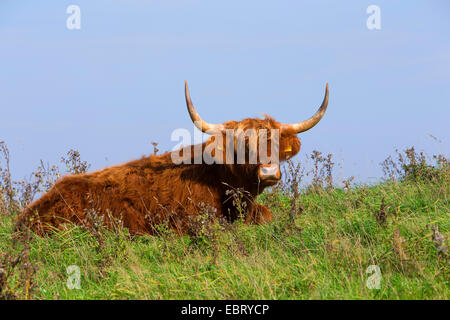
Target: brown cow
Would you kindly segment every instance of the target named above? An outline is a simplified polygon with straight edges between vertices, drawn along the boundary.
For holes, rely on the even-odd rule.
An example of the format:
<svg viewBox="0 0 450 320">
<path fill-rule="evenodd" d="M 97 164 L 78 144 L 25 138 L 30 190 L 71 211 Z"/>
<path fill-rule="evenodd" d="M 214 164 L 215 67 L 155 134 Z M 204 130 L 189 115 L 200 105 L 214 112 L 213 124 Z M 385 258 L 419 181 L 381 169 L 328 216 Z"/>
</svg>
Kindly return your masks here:
<svg viewBox="0 0 450 320">
<path fill-rule="evenodd" d="M 193 106 L 186 82 L 185 89 L 186 102 L 191 119 L 201 131 L 215 134 L 200 145 L 185 147 L 175 153 L 192 163 L 173 163 L 173 153 L 149 156 L 120 165 L 89 173 L 66 176 L 62 178 L 44 195 L 25 209 L 18 220 L 30 224 L 31 228 L 39 233 L 45 232 L 52 228 L 60 228 L 62 223 L 68 221 L 79 224 L 93 223 L 89 215 L 95 212 L 97 217 L 102 217 L 104 225 L 110 226 L 120 220 L 128 228 L 131 234 L 154 234 L 155 226 L 165 221 L 181 235 L 188 230 L 191 217 L 199 214 L 205 204 L 216 209 L 216 216 L 222 216 L 233 222 L 238 216 L 238 212 L 227 190 L 240 188 L 244 190 L 246 206 L 244 214 L 247 222 L 259 223 L 271 221 L 272 215 L 267 207 L 253 202 L 254 197 L 261 193 L 265 187 L 276 184 L 281 177 L 278 161 L 268 164 L 263 164 L 259 156 L 253 165 L 247 158 L 251 149 L 257 146 L 247 136 L 244 140 L 245 154 L 245 163 L 236 163 L 236 142 L 237 132 L 232 138 L 232 143 L 225 142 L 218 146 L 216 150 L 223 150 L 222 155 L 215 151 L 211 153 L 215 160 L 224 160 L 213 164 L 195 163 L 194 158 L 195 150 L 200 147 L 202 151 L 221 137 L 225 138 L 226 132 L 252 129 L 258 131 L 278 129 L 278 138 L 275 142 L 271 134 L 267 134 L 267 155 L 273 150 L 277 151 L 279 161 L 283 161 L 297 154 L 300 149 L 300 142 L 296 134 L 308 130 L 318 123 L 326 111 L 328 100 L 328 83 L 322 105 L 314 116 L 305 121 L 291 124 L 282 124 L 267 116 L 263 119 L 245 119 L 239 122 L 229 121 L 222 124 L 211 124 L 202 120 Z M 231 154 L 232 163 L 226 161 L 227 154 Z M 272 144 L 277 148 L 271 150 Z"/>
</svg>

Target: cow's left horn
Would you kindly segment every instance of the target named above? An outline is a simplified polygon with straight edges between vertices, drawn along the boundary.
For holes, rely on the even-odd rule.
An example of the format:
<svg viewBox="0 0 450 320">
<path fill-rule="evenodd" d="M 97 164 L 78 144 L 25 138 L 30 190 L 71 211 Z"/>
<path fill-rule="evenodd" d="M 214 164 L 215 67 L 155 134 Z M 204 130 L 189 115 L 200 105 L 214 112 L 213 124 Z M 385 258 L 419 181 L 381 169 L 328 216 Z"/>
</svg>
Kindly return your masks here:
<svg viewBox="0 0 450 320">
<path fill-rule="evenodd" d="M 316 113 L 312 117 L 307 120 L 298 123 L 286 124 L 281 124 L 281 131 L 288 134 L 295 134 L 303 132 L 308 130 L 315 126 L 321 119 L 325 113 L 327 108 L 328 102 L 329 93 L 328 86 L 328 82 L 326 85 L 325 95 L 322 103 L 320 107 Z"/>
<path fill-rule="evenodd" d="M 222 124 L 212 124 L 205 121 L 200 117 L 195 108 L 191 100 L 188 87 L 187 81 L 185 81 L 185 97 L 188 110 L 191 119 L 197 128 L 203 132 L 211 134 L 212 133 L 217 132 L 225 130 L 224 129 Z"/>
</svg>

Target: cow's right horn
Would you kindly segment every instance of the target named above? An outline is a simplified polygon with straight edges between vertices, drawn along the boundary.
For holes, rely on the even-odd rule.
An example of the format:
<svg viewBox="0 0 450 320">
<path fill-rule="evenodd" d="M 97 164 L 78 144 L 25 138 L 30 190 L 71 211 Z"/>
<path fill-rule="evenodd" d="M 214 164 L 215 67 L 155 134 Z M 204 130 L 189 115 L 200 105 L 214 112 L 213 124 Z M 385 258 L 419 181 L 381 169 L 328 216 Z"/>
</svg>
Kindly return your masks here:
<svg viewBox="0 0 450 320">
<path fill-rule="evenodd" d="M 222 124 L 212 124 L 205 121 L 200 117 L 195 108 L 191 100 L 188 87 L 187 81 L 185 81 L 185 97 L 188 111 L 191 118 L 191 119 L 197 128 L 203 132 L 210 134 L 217 132 L 220 132 L 224 130 L 224 128 Z"/>
<path fill-rule="evenodd" d="M 320 107 L 316 113 L 310 118 L 304 121 L 298 122 L 299 123 L 283 124 L 281 126 L 281 131 L 288 134 L 297 134 L 308 130 L 315 126 L 322 118 L 326 111 L 328 103 L 329 93 L 328 87 L 328 83 L 326 84 L 325 95 L 323 101 Z"/>
</svg>

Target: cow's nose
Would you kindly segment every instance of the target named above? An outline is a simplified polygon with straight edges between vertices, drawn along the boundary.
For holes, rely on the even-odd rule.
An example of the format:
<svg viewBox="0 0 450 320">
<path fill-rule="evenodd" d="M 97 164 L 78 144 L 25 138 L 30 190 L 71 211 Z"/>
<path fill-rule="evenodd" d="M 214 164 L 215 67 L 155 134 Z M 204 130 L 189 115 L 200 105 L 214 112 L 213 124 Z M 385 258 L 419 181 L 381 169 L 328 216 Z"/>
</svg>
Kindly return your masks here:
<svg viewBox="0 0 450 320">
<path fill-rule="evenodd" d="M 280 168 L 278 164 L 269 164 L 267 165 L 261 165 L 258 170 L 258 175 L 261 181 L 267 181 L 276 182 L 281 179 L 281 175 Z"/>
</svg>

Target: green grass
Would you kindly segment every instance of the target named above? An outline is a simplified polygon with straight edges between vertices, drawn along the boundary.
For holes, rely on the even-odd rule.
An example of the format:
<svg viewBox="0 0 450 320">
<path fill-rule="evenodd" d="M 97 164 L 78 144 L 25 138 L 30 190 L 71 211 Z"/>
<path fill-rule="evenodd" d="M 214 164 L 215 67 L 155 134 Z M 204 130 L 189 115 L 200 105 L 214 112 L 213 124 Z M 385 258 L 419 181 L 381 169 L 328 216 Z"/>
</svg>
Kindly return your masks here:
<svg viewBox="0 0 450 320">
<path fill-rule="evenodd" d="M 341 189 L 317 192 L 303 192 L 298 200 L 302 202 L 305 209 L 296 216 L 295 222 L 289 219 L 291 197 L 279 192 L 269 197 L 268 193 L 261 195 L 258 201 L 269 205 L 274 214 L 274 221 L 266 225 L 248 225 L 238 222 L 224 229 L 218 223 L 212 224 L 213 236 L 179 237 L 168 231 L 161 236 L 147 236 L 130 239 L 126 231 L 117 233 L 103 230 L 100 235 L 106 244 L 100 245 L 98 239 L 85 229 L 70 224 L 65 231 L 46 237 L 34 236 L 30 244 L 30 260 L 38 270 L 31 280 L 35 283 L 32 298 L 37 299 L 314 299 L 450 299 L 449 257 L 439 256 L 432 238 L 431 225 L 436 224 L 447 240 L 450 230 L 450 212 L 448 176 L 439 182 L 415 181 L 381 183 L 375 186 L 358 186 L 347 192 Z M 13 223 L 11 216 L 4 214 L 0 216 L 0 252 L 18 256 L 22 246 L 11 247 Z M 24 288 L 20 286 L 20 266 L 11 269 L 8 279 L 8 288 L 19 298 L 24 297 Z M 81 289 L 68 290 L 66 268 L 70 265 L 78 265 L 81 271 Z M 369 275 L 365 272 L 370 265 L 380 266 L 382 278 L 380 289 L 370 289 L 365 285 Z M 384 197 L 387 208 L 387 223 L 381 226 L 374 217 Z"/>
</svg>

